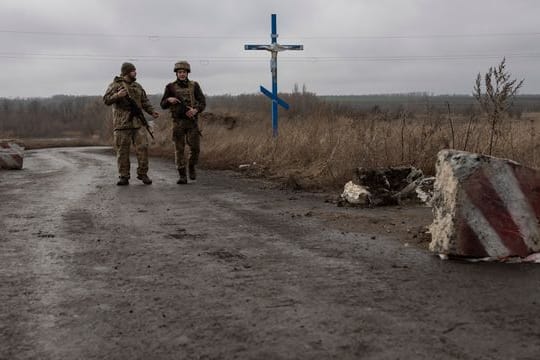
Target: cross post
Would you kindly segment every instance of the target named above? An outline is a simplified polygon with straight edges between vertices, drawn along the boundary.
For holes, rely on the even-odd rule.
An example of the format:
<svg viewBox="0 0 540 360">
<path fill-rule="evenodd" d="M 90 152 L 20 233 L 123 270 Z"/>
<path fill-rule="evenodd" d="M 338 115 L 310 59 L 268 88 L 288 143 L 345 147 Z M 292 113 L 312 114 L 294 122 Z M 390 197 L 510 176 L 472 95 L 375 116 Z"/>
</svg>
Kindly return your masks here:
<svg viewBox="0 0 540 360">
<path fill-rule="evenodd" d="M 273 136 L 277 138 L 278 132 L 278 105 L 287 110 L 289 109 L 289 105 L 282 99 L 278 98 L 277 73 L 277 56 L 278 52 L 288 50 L 303 50 L 303 45 L 280 45 L 277 41 L 278 36 L 277 29 L 277 18 L 276 14 L 271 14 L 271 45 L 252 45 L 248 44 L 244 46 L 244 50 L 265 50 L 271 52 L 271 60 L 270 65 L 272 76 L 272 90 L 271 92 L 262 86 L 260 86 L 260 91 L 272 100 L 272 120 Z"/>
</svg>

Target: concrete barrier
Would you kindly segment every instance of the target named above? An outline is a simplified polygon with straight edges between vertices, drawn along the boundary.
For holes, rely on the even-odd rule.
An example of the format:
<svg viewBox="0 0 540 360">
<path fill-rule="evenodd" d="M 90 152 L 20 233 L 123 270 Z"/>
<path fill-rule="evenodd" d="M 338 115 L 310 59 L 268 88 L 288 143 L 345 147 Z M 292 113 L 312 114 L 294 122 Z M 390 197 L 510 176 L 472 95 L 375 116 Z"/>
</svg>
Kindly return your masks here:
<svg viewBox="0 0 540 360">
<path fill-rule="evenodd" d="M 437 171 L 432 202 L 434 216 L 434 220 L 430 227 L 432 238 L 429 250 L 441 254 L 471 257 L 487 257 L 502 258 L 514 256 L 525 257 L 540 250 L 540 171 L 522 166 L 514 161 L 453 150 L 443 150 L 439 152 L 436 167 Z"/>
<path fill-rule="evenodd" d="M 6 140 L 8 141 L 0 140 L 0 169 L 22 169 L 23 165 L 24 147 L 21 143 L 14 141 Z"/>
</svg>

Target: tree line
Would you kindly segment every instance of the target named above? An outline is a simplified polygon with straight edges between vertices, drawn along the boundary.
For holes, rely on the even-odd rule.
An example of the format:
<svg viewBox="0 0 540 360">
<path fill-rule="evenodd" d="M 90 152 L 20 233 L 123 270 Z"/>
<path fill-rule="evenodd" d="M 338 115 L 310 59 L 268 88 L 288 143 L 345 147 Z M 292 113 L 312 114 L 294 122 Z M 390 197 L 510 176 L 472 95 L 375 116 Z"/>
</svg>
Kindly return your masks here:
<svg viewBox="0 0 540 360">
<path fill-rule="evenodd" d="M 42 137 L 46 138 L 65 137 L 96 137 L 106 140 L 110 138 L 112 133 L 111 109 L 103 104 L 101 96 L 79 96 L 57 95 L 49 98 L 12 99 L 0 98 L 0 137 Z M 280 109 L 280 119 L 307 118 L 314 116 L 326 116 L 331 118 L 344 116 L 359 120 L 369 117 L 373 113 L 384 113 L 386 118 L 398 117 L 405 109 L 409 114 L 430 112 L 445 114 L 450 104 L 453 113 L 469 113 L 477 110 L 475 98 L 471 95 L 431 95 L 422 93 L 354 96 L 320 96 L 304 90 L 280 94 L 281 98 L 291 105 L 290 110 L 286 111 Z M 265 118 L 271 112 L 271 101 L 262 94 L 244 94 L 242 95 L 229 95 L 209 96 L 207 100 L 207 111 L 256 119 Z M 540 95 L 517 95 L 511 111 L 519 117 L 521 112 L 540 111 Z M 161 95 L 149 95 L 150 102 L 158 109 Z M 260 116 L 250 116 L 256 113 Z"/>
<path fill-rule="evenodd" d="M 8 99 L 4 98 L 0 99 L 0 137 L 43 137 L 47 138 L 60 137 L 86 137 L 95 136 L 106 137 L 106 133 L 111 132 L 110 121 L 110 115 L 99 96 L 75 96 L 57 95 L 50 98 Z"/>
</svg>

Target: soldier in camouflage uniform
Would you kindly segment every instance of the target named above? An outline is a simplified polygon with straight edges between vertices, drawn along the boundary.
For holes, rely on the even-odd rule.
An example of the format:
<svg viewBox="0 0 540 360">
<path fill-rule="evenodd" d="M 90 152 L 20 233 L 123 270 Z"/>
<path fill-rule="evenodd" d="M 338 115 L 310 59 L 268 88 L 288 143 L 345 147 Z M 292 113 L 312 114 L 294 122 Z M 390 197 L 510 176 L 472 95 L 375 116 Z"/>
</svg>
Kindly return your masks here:
<svg viewBox="0 0 540 360">
<path fill-rule="evenodd" d="M 148 144 L 147 131 L 142 125 L 141 121 L 131 113 L 128 101 L 128 97 L 132 98 L 139 107 L 156 119 L 159 115 L 154 109 L 147 97 L 146 93 L 140 84 L 136 82 L 136 69 L 134 65 L 130 63 L 123 63 L 121 67 L 121 76 L 116 76 L 103 97 L 103 100 L 106 105 L 112 105 L 113 117 L 114 140 L 117 156 L 117 160 L 119 175 L 119 180 L 116 185 L 128 185 L 130 176 L 130 146 L 132 142 L 136 151 L 138 164 L 137 173 L 137 178 L 147 185 L 153 183 L 147 174 L 148 170 Z"/>
<path fill-rule="evenodd" d="M 192 181 L 196 179 L 196 167 L 200 151 L 200 131 L 198 125 L 198 113 L 200 113 L 205 109 L 206 103 L 205 97 L 198 83 L 187 78 L 190 71 L 190 64 L 185 61 L 180 61 L 175 64 L 174 69 L 177 78 L 174 82 L 167 84 L 160 104 L 163 109 L 170 109 L 173 120 L 173 139 L 175 146 L 175 161 L 179 176 L 178 184 L 187 184 L 186 169 L 186 162 L 184 154 L 184 149 L 187 142 L 190 149 L 190 155 L 188 164 L 189 172 L 189 177 Z"/>
</svg>

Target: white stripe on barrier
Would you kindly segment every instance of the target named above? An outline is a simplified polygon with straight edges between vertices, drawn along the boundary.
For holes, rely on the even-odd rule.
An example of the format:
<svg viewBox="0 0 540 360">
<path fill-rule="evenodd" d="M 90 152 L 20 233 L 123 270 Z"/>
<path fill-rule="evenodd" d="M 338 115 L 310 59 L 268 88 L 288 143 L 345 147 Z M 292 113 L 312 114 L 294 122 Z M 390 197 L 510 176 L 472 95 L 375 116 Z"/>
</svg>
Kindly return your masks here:
<svg viewBox="0 0 540 360">
<path fill-rule="evenodd" d="M 491 165 L 485 167 L 488 176 L 493 187 L 504 203 L 513 220 L 519 229 L 524 242 L 529 248 L 533 248 L 538 244 L 540 237 L 540 231 L 536 217 L 535 212 L 525 197 L 510 165 L 499 161 L 494 161 Z"/>
</svg>

